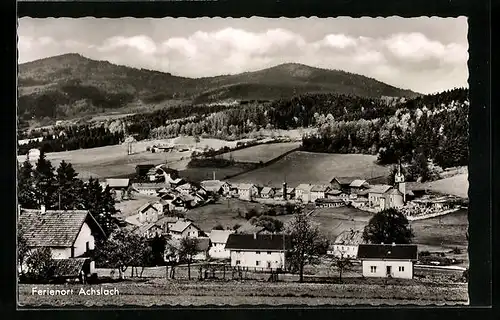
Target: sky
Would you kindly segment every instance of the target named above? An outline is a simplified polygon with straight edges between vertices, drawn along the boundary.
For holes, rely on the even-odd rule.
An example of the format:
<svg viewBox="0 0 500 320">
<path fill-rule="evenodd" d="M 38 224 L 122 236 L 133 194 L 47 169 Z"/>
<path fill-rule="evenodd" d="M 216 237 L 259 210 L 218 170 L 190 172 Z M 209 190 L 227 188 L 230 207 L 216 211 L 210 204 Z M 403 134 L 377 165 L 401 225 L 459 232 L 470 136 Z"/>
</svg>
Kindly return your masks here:
<svg viewBox="0 0 500 320">
<path fill-rule="evenodd" d="M 117 64 L 166 72 L 185 77 L 199 77 L 232 74 L 258 70 L 289 62 L 300 63 L 319 68 L 342 70 L 367 76 L 397 87 L 423 93 L 432 93 L 459 87 L 468 87 L 468 47 L 467 34 L 468 26 L 466 17 L 450 18 L 427 17 L 415 18 L 352 18 L 348 17 L 330 18 L 195 18 L 164 18 L 160 19 L 132 18 L 107 19 L 101 18 L 52 18 L 36 19 L 23 17 L 18 20 L 18 62 L 22 63 L 66 53 L 78 53 L 91 59 L 104 60 Z"/>
</svg>

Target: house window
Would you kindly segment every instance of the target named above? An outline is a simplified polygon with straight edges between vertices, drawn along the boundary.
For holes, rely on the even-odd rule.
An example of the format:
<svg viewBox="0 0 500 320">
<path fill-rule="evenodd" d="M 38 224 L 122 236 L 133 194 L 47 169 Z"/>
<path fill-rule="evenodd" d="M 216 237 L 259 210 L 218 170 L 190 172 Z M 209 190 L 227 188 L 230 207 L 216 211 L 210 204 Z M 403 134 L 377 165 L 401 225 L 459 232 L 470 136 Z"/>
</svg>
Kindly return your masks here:
<svg viewBox="0 0 500 320">
<path fill-rule="evenodd" d="M 267 268 L 271 268 L 271 263 L 269 260 L 267 263 Z"/>
<path fill-rule="evenodd" d="M 271 255 L 271 252 L 269 251 L 266 253 L 269 255 Z"/>
<path fill-rule="evenodd" d="M 90 243 L 88 240 L 86 243 L 86 252 L 90 251 Z"/>
<path fill-rule="evenodd" d="M 370 271 L 371 273 L 375 273 L 376 271 L 376 266 L 370 266 Z"/>
<path fill-rule="evenodd" d="M 240 260 L 236 260 L 236 265 L 240 265 Z"/>
<path fill-rule="evenodd" d="M 404 266 L 399 266 L 399 272 L 404 272 Z"/>
<path fill-rule="evenodd" d="M 256 251 L 256 254 L 260 254 L 260 251 Z"/>
<path fill-rule="evenodd" d="M 256 266 L 259 266 L 260 265 L 260 261 L 256 261 Z"/>
</svg>

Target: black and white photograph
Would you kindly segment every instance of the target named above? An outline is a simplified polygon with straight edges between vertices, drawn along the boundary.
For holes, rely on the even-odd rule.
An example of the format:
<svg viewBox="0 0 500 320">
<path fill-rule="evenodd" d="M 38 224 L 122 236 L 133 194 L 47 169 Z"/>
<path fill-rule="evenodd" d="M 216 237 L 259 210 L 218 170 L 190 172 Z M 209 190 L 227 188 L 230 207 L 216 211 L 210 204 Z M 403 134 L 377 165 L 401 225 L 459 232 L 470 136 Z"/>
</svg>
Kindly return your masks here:
<svg viewBox="0 0 500 320">
<path fill-rule="evenodd" d="M 136 306 L 141 307 L 279 305 L 320 306 L 469 305 L 469 196 L 469 70 L 468 17 L 340 17 L 254 18 L 18 18 L 17 186 L 17 301 L 19 306 Z"/>
</svg>

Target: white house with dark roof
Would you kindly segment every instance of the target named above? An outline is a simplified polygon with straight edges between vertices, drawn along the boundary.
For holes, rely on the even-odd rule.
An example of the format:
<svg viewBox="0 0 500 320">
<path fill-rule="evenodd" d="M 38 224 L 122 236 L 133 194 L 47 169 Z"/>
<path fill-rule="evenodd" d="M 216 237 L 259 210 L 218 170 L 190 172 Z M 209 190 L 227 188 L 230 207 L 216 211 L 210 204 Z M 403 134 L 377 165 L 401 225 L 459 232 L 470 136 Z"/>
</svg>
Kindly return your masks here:
<svg viewBox="0 0 500 320">
<path fill-rule="evenodd" d="M 210 243 L 209 256 L 216 259 L 230 259 L 230 251 L 225 248 L 229 236 L 235 232 L 232 230 L 211 230 L 209 237 Z"/>
<path fill-rule="evenodd" d="M 364 277 L 399 278 L 412 279 L 414 272 L 414 264 L 418 258 L 418 254 L 417 245 L 387 244 L 360 244 L 358 247 L 358 258 L 362 263 L 362 272 Z"/>
<path fill-rule="evenodd" d="M 85 273 L 88 275 L 94 272 L 94 263 L 88 260 L 73 263 L 67 259 L 82 258 L 87 258 L 95 248 L 96 237 L 104 237 L 105 233 L 101 227 L 93 217 L 87 210 L 63 210 L 27 209 L 19 208 L 18 228 L 22 235 L 30 252 L 39 248 L 49 248 L 53 259 L 63 259 L 68 260 L 63 264 L 67 266 L 82 265 L 85 263 L 87 269 Z M 23 270 L 27 266 L 20 266 Z"/>
<path fill-rule="evenodd" d="M 241 184 L 233 185 L 233 187 L 236 187 L 238 197 L 243 200 L 250 201 L 259 196 L 258 194 L 259 192 L 258 188 L 254 184 L 248 183 L 239 183 Z"/>
<path fill-rule="evenodd" d="M 274 188 L 272 187 L 263 187 L 260 192 L 260 195 L 262 198 L 269 199 L 274 197 L 276 193 Z"/>
<path fill-rule="evenodd" d="M 231 234 L 228 238 L 225 248 L 230 251 L 231 267 L 253 270 L 268 271 L 280 269 L 287 269 L 286 252 L 291 249 L 291 239 L 289 236 L 280 234 Z"/>
<path fill-rule="evenodd" d="M 56 210 L 20 209 L 18 223 L 18 227 L 24 235 L 27 242 L 27 246 L 34 249 L 44 247 L 50 248 L 54 259 L 72 258 L 83 256 L 91 251 L 95 249 L 95 236 L 104 236 L 104 231 L 90 213 L 86 210 Z"/>
<path fill-rule="evenodd" d="M 207 191 L 217 194 L 222 195 L 228 195 L 230 191 L 231 187 L 230 184 L 224 181 L 216 180 L 205 180 L 200 182 L 201 187 L 202 187 Z"/>
</svg>

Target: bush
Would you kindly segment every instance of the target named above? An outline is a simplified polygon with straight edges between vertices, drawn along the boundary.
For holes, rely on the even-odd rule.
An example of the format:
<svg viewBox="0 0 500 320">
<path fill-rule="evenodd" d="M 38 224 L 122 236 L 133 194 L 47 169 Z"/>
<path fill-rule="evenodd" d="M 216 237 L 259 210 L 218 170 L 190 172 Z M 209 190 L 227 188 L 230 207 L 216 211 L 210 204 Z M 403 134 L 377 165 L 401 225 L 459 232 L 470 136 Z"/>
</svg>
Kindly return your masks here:
<svg viewBox="0 0 500 320">
<path fill-rule="evenodd" d="M 427 256 L 430 256 L 430 252 L 428 251 L 422 251 L 418 254 L 422 257 Z"/>
<path fill-rule="evenodd" d="M 455 254 L 461 254 L 462 252 L 462 250 L 460 248 L 456 247 L 451 251 Z"/>
</svg>

